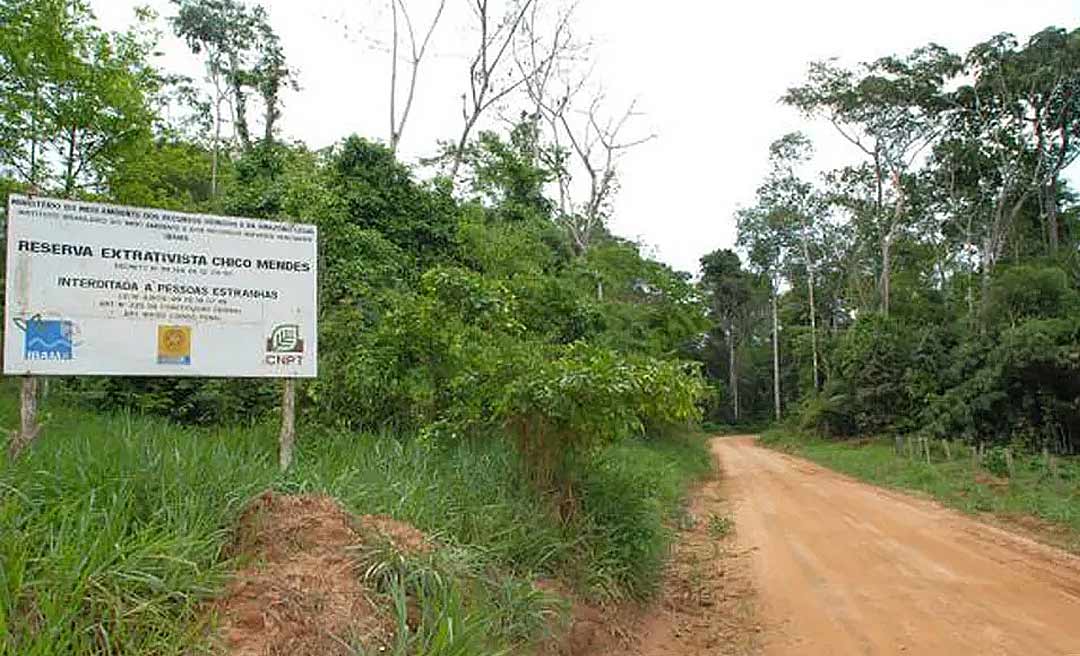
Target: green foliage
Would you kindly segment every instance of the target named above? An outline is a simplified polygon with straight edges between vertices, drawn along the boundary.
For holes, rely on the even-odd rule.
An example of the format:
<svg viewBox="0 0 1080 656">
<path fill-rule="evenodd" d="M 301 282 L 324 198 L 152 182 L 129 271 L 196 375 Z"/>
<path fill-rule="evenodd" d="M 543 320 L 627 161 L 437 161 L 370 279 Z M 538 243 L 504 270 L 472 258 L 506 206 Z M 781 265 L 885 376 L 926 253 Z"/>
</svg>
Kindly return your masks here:
<svg viewBox="0 0 1080 656">
<path fill-rule="evenodd" d="M 669 538 L 663 522 L 678 506 L 690 481 L 709 470 L 708 455 L 701 441 L 627 441 L 579 466 L 582 512 L 571 524 L 553 521 L 550 508 L 522 481 L 515 452 L 503 441 L 463 442 L 452 446 L 422 440 L 302 429 L 297 467 L 283 478 L 276 470 L 275 431 L 269 426 L 243 430 L 196 430 L 128 414 L 100 416 L 55 403 L 45 404 L 47 438 L 17 462 L 0 462 L 0 651 L 20 654 L 91 653 L 197 654 L 209 649 L 204 602 L 220 590 L 233 565 L 225 556 L 234 523 L 247 502 L 269 486 L 295 493 L 329 493 L 354 513 L 387 514 L 417 526 L 443 545 L 429 561 L 396 563 L 384 549 L 382 554 L 385 590 L 394 600 L 406 595 L 419 600 L 424 622 L 404 637 L 410 650 L 424 644 L 435 653 L 454 653 L 453 645 L 469 645 L 472 654 L 535 641 L 560 611 L 561 601 L 532 587 L 536 578 L 558 578 L 588 594 L 602 596 L 645 595 L 660 577 L 662 560 L 638 561 L 641 552 L 663 554 Z M 0 415 L 7 426 L 17 419 L 16 395 L 9 389 L 0 398 Z"/>
<path fill-rule="evenodd" d="M 979 442 L 992 441 L 1007 443 L 1015 436 L 1024 438 L 1028 446 L 1038 450 L 1048 448 L 1058 452 L 1069 452 L 1075 448 L 1080 431 L 1080 387 L 1077 382 L 1080 371 L 1080 320 L 1070 319 L 1031 319 L 1003 331 L 994 343 L 973 344 L 964 349 L 955 373 L 956 385 L 937 399 L 931 408 L 933 419 L 930 428 L 936 435 L 961 434 Z"/>
<path fill-rule="evenodd" d="M 0 592 L 0 651 L 29 655 L 65 653 L 131 653 L 186 654 L 190 645 L 202 645 L 203 600 L 221 585 L 230 565 L 221 558 L 230 526 L 246 502 L 273 479 L 272 430 L 230 431 L 212 435 L 123 415 L 107 418 L 59 409 L 49 411 L 46 426 L 51 438 L 45 448 L 35 449 L 15 463 L 0 463 Z M 11 393 L 4 394 L 6 425 L 15 415 Z"/>
<path fill-rule="evenodd" d="M 360 228 L 375 230 L 404 251 L 414 255 L 420 262 L 430 263 L 455 252 L 458 214 L 453 198 L 444 190 L 422 186 L 415 181 L 410 170 L 396 160 L 389 149 L 353 135 L 345 140 L 333 153 L 329 167 L 327 191 L 334 199 L 334 205 L 340 207 L 346 224 Z"/>
<path fill-rule="evenodd" d="M 836 375 L 825 388 L 823 400 L 811 403 L 807 408 L 810 426 L 817 422 L 837 429 L 841 433 L 871 433 L 889 427 L 911 410 L 911 400 L 905 382 L 905 376 L 911 364 L 911 353 L 907 330 L 898 322 L 879 315 L 869 315 L 860 318 L 846 331 L 833 352 L 833 364 Z"/>
<path fill-rule="evenodd" d="M 1044 319 L 1068 316 L 1078 310 L 1078 292 L 1070 286 L 1070 282 L 1065 271 L 1057 266 L 1017 265 L 1006 269 L 997 276 L 991 286 L 986 307 L 987 318 L 994 324 L 1009 327 L 1016 327 L 1018 323 L 1028 319 Z"/>
<path fill-rule="evenodd" d="M 625 437 L 644 434 L 646 426 L 658 428 L 691 422 L 699 417 L 698 402 L 705 391 L 699 375 L 678 363 L 650 359 L 621 357 L 611 351 L 582 344 L 573 344 L 557 350 L 552 358 L 542 353 L 530 356 L 522 370 L 530 372 L 509 384 L 498 403 L 496 413 L 515 437 L 536 484 L 543 490 L 557 485 L 568 494 L 567 465 L 577 456 L 589 454 L 599 447 Z"/>
<path fill-rule="evenodd" d="M 82 0 L 10 0 L 0 4 L 0 170 L 38 188 L 70 195 L 97 187 L 99 182 L 149 140 L 154 116 L 150 105 L 161 81 L 148 62 L 153 45 L 141 22 L 149 16 L 141 12 L 140 24 L 125 33 L 106 33 L 97 27 L 88 4 Z"/>
</svg>

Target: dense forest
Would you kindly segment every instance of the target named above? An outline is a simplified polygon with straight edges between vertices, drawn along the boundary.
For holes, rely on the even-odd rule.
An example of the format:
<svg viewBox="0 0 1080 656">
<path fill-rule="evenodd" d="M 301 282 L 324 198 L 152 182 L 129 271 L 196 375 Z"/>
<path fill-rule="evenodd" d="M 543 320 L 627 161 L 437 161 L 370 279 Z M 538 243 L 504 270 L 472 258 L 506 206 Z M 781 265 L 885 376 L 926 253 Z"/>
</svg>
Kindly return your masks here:
<svg viewBox="0 0 1080 656">
<path fill-rule="evenodd" d="M 769 149 L 769 172 L 752 204 L 737 212 L 738 251 L 718 250 L 702 259 L 701 290 L 709 300 L 713 322 L 703 359 L 722 403 L 709 411 L 724 421 L 790 419 L 804 429 L 839 437 L 889 433 L 1022 447 L 1071 454 L 1080 449 L 1080 205 L 1067 173 L 1080 151 L 1080 33 L 1050 26 L 1024 42 L 1009 34 L 995 35 L 960 55 L 933 44 L 850 68 L 833 61 L 814 62 L 804 83 L 788 90 L 781 100 L 812 121 L 832 126 L 848 146 L 851 164 L 813 176 L 814 147 L 801 132 L 779 136 Z"/>
</svg>

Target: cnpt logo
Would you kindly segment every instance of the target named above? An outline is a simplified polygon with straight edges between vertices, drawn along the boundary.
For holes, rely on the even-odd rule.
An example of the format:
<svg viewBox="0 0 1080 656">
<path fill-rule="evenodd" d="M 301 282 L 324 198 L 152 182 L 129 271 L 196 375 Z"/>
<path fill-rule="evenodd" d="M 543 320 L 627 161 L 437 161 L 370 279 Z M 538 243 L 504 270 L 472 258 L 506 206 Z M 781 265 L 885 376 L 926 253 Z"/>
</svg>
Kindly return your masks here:
<svg viewBox="0 0 1080 656">
<path fill-rule="evenodd" d="M 18 328 L 24 331 L 24 360 L 43 360 L 64 361 L 73 360 L 75 340 L 77 333 L 76 325 L 72 321 L 64 319 L 43 319 L 39 316 L 35 316 L 28 319 L 15 318 L 14 322 Z"/>
<path fill-rule="evenodd" d="M 265 362 L 270 365 L 301 365 L 303 361 L 304 344 L 300 331 L 299 325 L 293 324 L 281 324 L 274 327 L 267 340 Z"/>
</svg>

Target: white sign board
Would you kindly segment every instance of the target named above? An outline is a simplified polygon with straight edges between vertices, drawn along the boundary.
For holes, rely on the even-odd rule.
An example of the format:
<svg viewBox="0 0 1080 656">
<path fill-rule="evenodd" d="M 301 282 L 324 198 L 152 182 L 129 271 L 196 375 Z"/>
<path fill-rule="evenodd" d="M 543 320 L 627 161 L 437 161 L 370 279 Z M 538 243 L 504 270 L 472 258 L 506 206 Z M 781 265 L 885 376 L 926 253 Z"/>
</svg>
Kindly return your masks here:
<svg viewBox="0 0 1080 656">
<path fill-rule="evenodd" d="M 4 367 L 5 374 L 248 377 L 315 377 L 317 364 L 316 299 L 317 230 L 315 226 L 13 195 L 8 202 Z"/>
</svg>

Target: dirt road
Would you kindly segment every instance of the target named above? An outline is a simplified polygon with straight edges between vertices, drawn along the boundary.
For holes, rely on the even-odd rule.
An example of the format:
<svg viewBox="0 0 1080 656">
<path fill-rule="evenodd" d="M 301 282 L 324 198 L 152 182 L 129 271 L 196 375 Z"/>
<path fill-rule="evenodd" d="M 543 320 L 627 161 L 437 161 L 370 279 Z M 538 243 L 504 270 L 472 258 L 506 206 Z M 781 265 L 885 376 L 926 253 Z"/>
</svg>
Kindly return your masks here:
<svg viewBox="0 0 1080 656">
<path fill-rule="evenodd" d="M 756 446 L 751 438 L 719 438 L 712 443 L 723 472 L 725 501 L 735 514 L 738 545 L 751 550 L 750 566 L 756 586 L 765 655 L 823 656 L 912 654 L 921 656 L 1080 655 L 1080 559 L 947 510 L 931 502 L 859 483 L 807 462 Z"/>
</svg>

